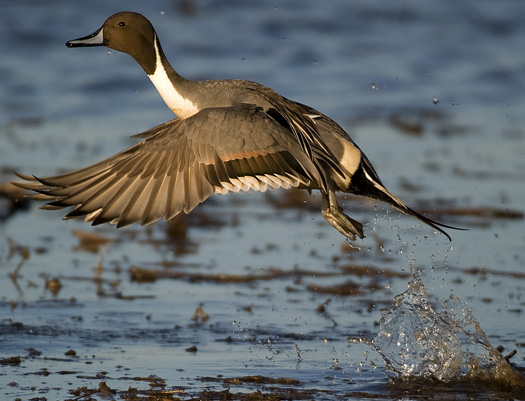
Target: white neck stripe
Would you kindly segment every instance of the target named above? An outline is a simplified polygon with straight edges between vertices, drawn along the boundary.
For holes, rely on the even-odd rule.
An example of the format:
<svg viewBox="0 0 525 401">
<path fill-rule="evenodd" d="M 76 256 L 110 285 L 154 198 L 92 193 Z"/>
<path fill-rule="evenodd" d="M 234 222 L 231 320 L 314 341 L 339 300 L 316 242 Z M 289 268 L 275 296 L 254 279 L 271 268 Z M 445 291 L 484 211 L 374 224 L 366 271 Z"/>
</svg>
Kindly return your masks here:
<svg viewBox="0 0 525 401">
<path fill-rule="evenodd" d="M 178 117 L 182 119 L 187 118 L 197 113 L 199 110 L 195 104 L 188 99 L 183 97 L 177 90 L 168 76 L 162 61 L 160 52 L 157 43 L 157 38 L 155 34 L 154 44 L 156 56 L 156 67 L 154 73 L 148 76 L 167 105 Z"/>
</svg>

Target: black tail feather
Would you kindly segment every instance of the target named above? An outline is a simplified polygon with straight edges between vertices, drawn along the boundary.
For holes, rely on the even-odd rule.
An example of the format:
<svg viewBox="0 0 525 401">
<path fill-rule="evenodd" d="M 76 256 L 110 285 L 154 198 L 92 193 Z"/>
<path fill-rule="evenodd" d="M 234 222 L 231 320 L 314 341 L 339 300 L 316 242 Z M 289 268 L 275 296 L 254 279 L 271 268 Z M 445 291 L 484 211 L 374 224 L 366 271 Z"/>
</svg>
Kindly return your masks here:
<svg viewBox="0 0 525 401">
<path fill-rule="evenodd" d="M 468 229 L 456 227 L 444 224 L 431 219 L 415 211 L 404 204 L 401 206 L 394 202 L 385 199 L 381 199 L 383 200 L 399 210 L 414 217 L 438 231 L 445 235 L 450 242 L 451 240 L 450 236 L 444 229 L 440 228 L 442 227 L 455 230 L 467 231 Z"/>
<path fill-rule="evenodd" d="M 361 164 L 352 178 L 352 184 L 349 190 L 353 193 L 365 196 L 382 201 L 391 205 L 400 211 L 416 218 L 444 235 L 451 241 L 451 237 L 443 228 L 458 230 L 469 230 L 462 228 L 456 227 L 437 222 L 415 211 L 407 206 L 399 199 L 390 193 L 382 183 L 372 166 L 366 157 L 363 157 Z"/>
</svg>

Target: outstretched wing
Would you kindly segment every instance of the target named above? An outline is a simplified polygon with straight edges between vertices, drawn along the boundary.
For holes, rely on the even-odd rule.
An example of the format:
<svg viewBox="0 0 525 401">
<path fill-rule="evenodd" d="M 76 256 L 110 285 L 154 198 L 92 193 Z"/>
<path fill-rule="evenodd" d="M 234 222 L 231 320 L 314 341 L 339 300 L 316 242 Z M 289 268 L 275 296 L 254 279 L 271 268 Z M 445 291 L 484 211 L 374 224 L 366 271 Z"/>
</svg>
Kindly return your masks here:
<svg viewBox="0 0 525 401">
<path fill-rule="evenodd" d="M 289 132 L 259 108 L 246 104 L 240 104 L 233 107 L 204 109 L 190 118 L 172 120 L 136 136 L 145 139 L 128 149 L 92 166 L 59 176 L 39 178 L 18 174 L 26 181 L 15 183 L 20 187 L 39 192 L 32 198 L 48 202 L 42 209 L 58 209 L 70 206 L 77 206 L 65 218 L 83 217 L 95 225 L 110 222 L 120 227 L 139 221 L 143 226 L 163 218 L 168 221 L 181 212 L 188 213 L 215 192 L 225 193 L 252 190 L 264 191 L 268 188 L 307 186 L 316 186 L 320 181 L 319 172 Z"/>
</svg>

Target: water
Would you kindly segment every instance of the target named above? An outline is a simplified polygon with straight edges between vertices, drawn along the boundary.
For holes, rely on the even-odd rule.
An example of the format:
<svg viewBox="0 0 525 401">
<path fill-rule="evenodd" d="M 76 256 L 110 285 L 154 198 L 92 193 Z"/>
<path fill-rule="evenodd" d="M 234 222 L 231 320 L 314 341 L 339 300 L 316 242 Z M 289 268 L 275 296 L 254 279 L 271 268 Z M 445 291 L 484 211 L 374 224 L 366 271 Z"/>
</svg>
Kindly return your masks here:
<svg viewBox="0 0 525 401">
<path fill-rule="evenodd" d="M 445 388 L 447 393 L 452 387 L 456 395 L 465 387 L 477 387 L 483 397 L 498 398 L 500 390 L 520 399 L 525 392 L 525 376 L 508 362 L 516 351 L 504 356 L 502 350 L 494 347 L 474 316 L 470 307 L 458 297 L 451 296 L 440 305 L 442 310 L 437 311 L 431 306 L 426 289 L 411 266 L 413 276 L 406 291 L 394 298 L 391 305 L 381 310 L 380 329 L 372 340 L 365 337 L 349 337 L 350 343 L 367 345 L 380 355 L 385 364 L 386 371 L 394 388 L 412 391 L 433 387 L 437 394 Z M 479 397 L 474 390 L 469 395 Z M 371 366 L 376 367 L 375 363 L 371 362 Z"/>
<path fill-rule="evenodd" d="M 247 3 L 232 1 L 125 3 L 10 2 L 0 5 L 0 147 L 1 183 L 12 179 L 11 169 L 41 176 L 90 165 L 134 143 L 128 137 L 174 117 L 131 57 L 102 49 L 67 49 L 63 43 L 97 30 L 109 15 L 124 8 L 146 14 L 156 26 L 166 54 L 180 73 L 191 78 L 244 78 L 264 83 L 286 96 L 317 108 L 342 124 L 370 158 L 387 187 L 414 208 L 449 224 L 470 228 L 468 232 L 451 232 L 452 243 L 411 219 L 365 199 L 341 199 L 349 215 L 364 223 L 366 238 L 350 246 L 320 215 L 319 196 L 284 192 L 214 196 L 175 227 L 162 222 L 146 228 L 134 226 L 118 231 L 110 226 L 93 228 L 79 221 L 60 221 L 64 213 L 39 211 L 34 203 L 14 214 L 3 212 L 14 204 L 0 196 L 0 358 L 9 362 L 0 366 L 0 392 L 3 397 L 66 399 L 88 394 L 101 399 L 105 382 L 118 398 L 135 389 L 142 395 L 164 391 L 182 399 L 199 398 L 205 389 L 218 398 L 226 388 L 233 394 L 256 393 L 311 399 L 425 398 L 525 399 L 515 387 L 484 387 L 464 373 L 469 360 L 462 357 L 463 382 L 451 380 L 447 386 L 393 382 L 381 356 L 366 346 L 346 342 L 349 336 L 372 339 L 380 333 L 381 308 L 388 308 L 397 294 L 404 293 L 410 276 L 409 261 L 415 259 L 431 310 L 441 316 L 443 300 L 458 299 L 467 304 L 491 344 L 504 346 L 504 356 L 517 351 L 510 361 L 518 370 L 524 368 L 523 298 L 525 255 L 523 222 L 525 154 L 524 76 L 522 1 L 467 2 L 323 2 L 304 1 Z M 477 331 L 456 316 L 441 328 L 455 330 L 464 354 L 471 352 L 476 362 L 487 349 L 474 347 L 467 334 L 457 330 L 458 325 Z M 192 319 L 200 305 L 209 317 L 204 323 Z M 414 305 L 425 305 L 420 296 Z"/>
<path fill-rule="evenodd" d="M 413 381 L 424 380 L 431 383 L 436 381 L 446 383 L 471 382 L 482 381 L 485 386 L 503 387 L 512 389 L 518 394 L 525 392 L 525 377 L 518 371 L 513 369 L 501 352 L 493 346 L 477 320 L 472 314 L 471 308 L 458 297 L 451 296 L 442 303 L 442 310 L 436 312 L 430 303 L 426 288 L 415 274 L 405 292 L 396 296 L 390 306 L 382 310 L 379 333 L 370 341 L 366 339 L 351 339 L 355 342 L 365 342 L 381 355 L 387 370 L 393 380 Z M 465 339 L 462 347 L 461 336 Z"/>
<path fill-rule="evenodd" d="M 415 378 L 436 379 L 440 381 L 445 381 L 457 378 L 460 372 L 462 364 L 462 353 L 461 344 L 455 333 L 455 326 L 442 315 L 435 312 L 431 306 L 424 286 L 418 281 L 414 280 L 409 283 L 409 288 L 406 292 L 395 297 L 391 307 L 383 311 L 380 321 L 380 330 L 373 340 L 373 344 L 384 360 L 388 369 L 396 373 L 396 375 L 405 378 Z"/>
</svg>

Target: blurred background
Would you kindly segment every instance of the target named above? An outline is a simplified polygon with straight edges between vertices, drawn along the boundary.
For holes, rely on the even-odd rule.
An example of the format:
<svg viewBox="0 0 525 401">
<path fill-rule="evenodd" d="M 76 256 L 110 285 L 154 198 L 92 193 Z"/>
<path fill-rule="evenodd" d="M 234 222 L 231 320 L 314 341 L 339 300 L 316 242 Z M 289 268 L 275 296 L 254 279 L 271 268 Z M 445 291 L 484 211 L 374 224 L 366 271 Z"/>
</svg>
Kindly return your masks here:
<svg viewBox="0 0 525 401">
<path fill-rule="evenodd" d="M 525 4 L 521 0 L 479 1 L 271 1 L 65 1 L 61 0 L 2 2 L 0 10 L 0 357 L 22 356 L 21 362 L 0 370 L 0 393 L 23 397 L 38 392 L 63 399 L 71 390 L 85 385 L 98 388 L 100 379 L 118 390 L 149 387 L 131 378 L 155 376 L 164 379 L 168 388 L 211 388 L 201 377 L 256 375 L 296 378 L 307 389 L 324 390 L 338 397 L 351 391 L 366 391 L 390 397 L 383 365 L 375 369 L 365 357 L 366 349 L 347 344 L 347 335 L 373 336 L 383 307 L 407 286 L 410 261 L 414 261 L 436 305 L 453 293 L 467 303 L 494 344 L 518 350 L 514 362 L 524 365 L 523 330 L 525 243 L 523 212 L 525 201 L 525 54 L 523 50 Z M 14 179 L 13 170 L 42 177 L 90 165 L 137 142 L 128 137 L 174 118 L 141 68 L 127 55 L 104 48 L 67 49 L 64 42 L 95 32 L 113 12 L 140 11 L 154 24 L 166 54 L 176 71 L 190 80 L 243 78 L 267 85 L 284 96 L 309 105 L 338 121 L 370 158 L 387 188 L 411 206 L 445 223 L 470 229 L 465 232 L 450 231 L 453 242 L 384 205 L 353 197 L 342 197 L 347 213 L 365 224 L 365 239 L 350 244 L 321 217 L 318 196 L 296 191 L 215 196 L 176 224 L 158 223 L 145 229 L 137 225 L 118 231 L 112 226 L 92 227 L 80 221 L 60 221 L 65 212 L 40 211 L 37 203 L 15 202 L 19 195 L 7 182 Z M 49 371 L 35 391 L 30 384 L 41 370 Z M 191 319 L 201 303 L 209 318 Z M 74 371 L 67 376 L 68 386 L 59 372 Z M 185 352 L 195 344 L 198 352 Z M 77 356 L 63 354 L 73 348 Z M 360 265 L 367 273 L 355 273 Z"/>
</svg>

